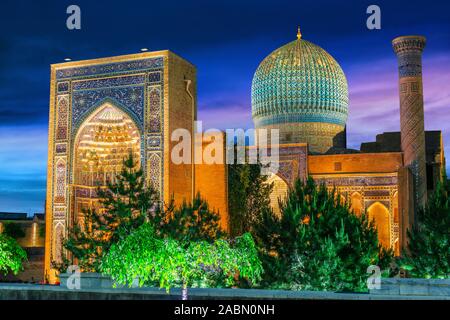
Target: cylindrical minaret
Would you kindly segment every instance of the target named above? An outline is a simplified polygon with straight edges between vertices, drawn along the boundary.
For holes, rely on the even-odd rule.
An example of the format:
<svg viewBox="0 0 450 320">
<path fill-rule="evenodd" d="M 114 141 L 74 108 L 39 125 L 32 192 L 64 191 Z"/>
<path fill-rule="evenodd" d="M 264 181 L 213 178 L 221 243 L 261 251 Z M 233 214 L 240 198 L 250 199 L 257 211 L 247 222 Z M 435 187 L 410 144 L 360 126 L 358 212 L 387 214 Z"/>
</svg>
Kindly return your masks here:
<svg viewBox="0 0 450 320">
<path fill-rule="evenodd" d="M 399 78 L 400 104 L 401 140 L 401 147 L 404 154 L 404 164 L 411 169 L 413 175 L 414 187 L 414 199 L 415 207 L 419 206 L 423 206 L 426 200 L 427 185 L 426 180 L 426 163 L 425 142 L 423 88 L 422 79 L 422 53 L 426 43 L 425 37 L 421 36 L 403 36 L 394 39 L 392 42 L 394 50 L 398 58 Z"/>
</svg>

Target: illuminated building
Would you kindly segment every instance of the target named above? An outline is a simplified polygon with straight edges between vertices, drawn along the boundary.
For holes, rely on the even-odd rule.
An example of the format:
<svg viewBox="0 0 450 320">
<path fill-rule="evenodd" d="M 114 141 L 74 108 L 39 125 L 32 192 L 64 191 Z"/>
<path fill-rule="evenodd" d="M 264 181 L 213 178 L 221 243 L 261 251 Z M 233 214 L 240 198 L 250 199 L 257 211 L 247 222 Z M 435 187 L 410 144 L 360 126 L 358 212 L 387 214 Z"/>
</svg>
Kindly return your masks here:
<svg viewBox="0 0 450 320">
<path fill-rule="evenodd" d="M 46 245 L 45 268 L 50 281 L 54 281 L 54 273 L 50 266 L 52 261 L 60 262 L 64 254 L 62 242 L 68 231 L 81 217 L 83 208 L 97 206 L 96 187 L 113 180 L 121 168 L 122 158 L 131 152 L 144 170 L 147 184 L 152 186 L 159 192 L 162 201 L 168 202 L 172 195 L 178 203 L 191 199 L 197 191 L 220 213 L 222 226 L 228 228 L 227 173 L 225 164 L 176 164 L 171 161 L 171 153 L 176 143 L 170 140 L 174 130 L 184 128 L 192 134 L 197 115 L 196 104 L 196 71 L 194 66 L 169 51 L 159 51 L 107 58 L 57 64 L 51 66 L 51 77 L 46 222 Z M 299 31 L 297 39 L 274 51 L 263 60 L 255 73 L 252 85 L 252 114 L 256 129 L 278 129 L 280 134 L 279 157 L 279 171 L 269 178 L 275 187 L 270 199 L 277 211 L 277 199 L 284 196 L 296 179 L 304 179 L 309 175 L 331 188 L 335 187 L 343 199 L 348 200 L 355 215 L 367 211 L 369 218 L 375 220 L 381 244 L 394 249 L 397 255 L 406 244 L 406 231 L 412 224 L 417 207 L 423 203 L 427 193 L 444 174 L 445 162 L 441 131 L 424 131 L 421 54 L 425 44 L 424 37 L 401 37 L 394 40 L 393 45 L 399 61 L 401 116 L 401 131 L 384 133 L 377 136 L 375 142 L 363 143 L 358 151 L 346 147 L 346 124 L 348 113 L 348 87 L 344 72 L 334 58 L 320 47 L 303 39 Z M 212 140 L 204 138 L 200 144 L 202 149 Z"/>
<path fill-rule="evenodd" d="M 348 109 L 348 90 L 346 78 L 340 66 L 325 50 L 303 39 L 299 29 L 297 39 L 270 53 L 260 64 L 254 75 L 252 86 L 252 114 L 256 129 L 279 129 L 280 139 L 280 154 L 279 171 L 271 176 L 269 182 L 275 183 L 271 199 L 272 206 L 278 211 L 278 198 L 282 198 L 297 178 L 304 179 L 310 174 L 318 183 L 325 183 L 331 190 L 334 186 L 344 199 L 348 201 L 356 215 L 366 210 L 370 219 L 374 219 L 381 244 L 393 248 L 397 256 L 406 243 L 406 231 L 414 220 L 414 213 L 424 202 L 427 188 L 432 189 L 437 179 L 441 179 L 445 168 L 444 148 L 440 131 L 424 132 L 424 121 L 421 54 L 425 44 L 425 38 L 418 36 L 398 37 L 392 43 L 399 60 L 401 132 L 389 132 L 378 135 L 375 142 L 363 143 L 360 150 L 347 149 L 345 131 Z"/>
<path fill-rule="evenodd" d="M 55 280 L 51 262 L 61 262 L 64 253 L 62 243 L 71 227 L 82 218 L 84 208 L 100 206 L 96 194 L 97 187 L 106 185 L 108 181 L 114 181 L 116 175 L 121 169 L 123 159 L 130 153 L 134 155 L 138 166 L 143 168 L 147 185 L 151 185 L 159 194 L 162 201 L 168 203 L 172 196 L 177 204 L 185 200 L 190 201 L 198 191 L 221 216 L 222 227 L 227 228 L 227 197 L 226 168 L 224 163 L 197 169 L 193 162 L 177 164 L 170 161 L 171 151 L 175 143 L 170 140 L 173 130 L 183 128 L 192 134 L 197 114 L 196 105 L 196 71 L 193 65 L 169 51 L 159 51 L 90 60 L 60 63 L 51 66 L 48 175 L 47 179 L 46 238 L 45 273 L 51 283 Z"/>
</svg>

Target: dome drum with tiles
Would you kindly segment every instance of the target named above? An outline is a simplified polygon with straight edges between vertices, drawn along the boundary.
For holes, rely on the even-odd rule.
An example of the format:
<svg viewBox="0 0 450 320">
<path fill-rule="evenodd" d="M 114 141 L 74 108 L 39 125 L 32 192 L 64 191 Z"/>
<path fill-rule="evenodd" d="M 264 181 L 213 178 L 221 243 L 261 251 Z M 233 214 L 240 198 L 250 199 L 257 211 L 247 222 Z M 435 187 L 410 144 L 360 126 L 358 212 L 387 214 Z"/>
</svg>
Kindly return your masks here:
<svg viewBox="0 0 450 320">
<path fill-rule="evenodd" d="M 302 39 L 299 35 L 297 40 L 289 43 L 274 51 L 262 61 L 255 73 L 252 84 L 252 114 L 256 129 L 280 129 L 280 143 L 308 143 L 311 152 L 325 153 L 331 147 L 345 147 L 345 128 L 348 111 L 348 90 L 346 77 L 338 63 L 324 50 L 318 46 Z"/>
</svg>

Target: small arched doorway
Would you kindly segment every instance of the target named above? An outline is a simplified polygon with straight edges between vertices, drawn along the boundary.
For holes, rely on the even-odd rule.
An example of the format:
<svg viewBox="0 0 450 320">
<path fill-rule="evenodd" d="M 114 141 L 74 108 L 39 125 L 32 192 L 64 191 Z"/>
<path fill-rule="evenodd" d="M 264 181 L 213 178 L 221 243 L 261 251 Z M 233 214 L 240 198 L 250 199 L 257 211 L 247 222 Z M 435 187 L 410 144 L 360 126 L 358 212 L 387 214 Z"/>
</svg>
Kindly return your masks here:
<svg viewBox="0 0 450 320">
<path fill-rule="evenodd" d="M 76 222 L 81 215 L 84 208 L 98 208 L 98 202 L 95 196 L 95 190 L 100 186 L 106 186 L 109 182 L 114 183 L 117 175 L 122 169 L 123 160 L 131 153 L 136 163 L 136 167 L 140 167 L 140 133 L 134 121 L 124 112 L 110 103 L 106 103 L 101 106 L 89 117 L 83 122 L 78 131 L 74 144 L 73 178 L 74 186 L 74 209 Z"/>
<path fill-rule="evenodd" d="M 384 205 L 379 202 L 376 202 L 370 206 L 367 211 L 368 215 L 370 221 L 374 220 L 376 228 L 378 232 L 378 238 L 380 243 L 386 248 L 390 248 L 390 230 L 389 211 Z"/>
<path fill-rule="evenodd" d="M 355 215 L 360 216 L 361 216 L 362 210 L 362 197 L 360 193 L 358 192 L 353 192 L 351 196 L 351 209 Z"/>
<path fill-rule="evenodd" d="M 272 191 L 270 195 L 270 204 L 273 210 L 277 215 L 281 215 L 279 204 L 279 199 L 284 200 L 287 194 L 288 190 L 288 186 L 286 182 L 281 178 L 277 175 L 272 173 L 267 181 L 268 185 L 269 184 L 273 183 L 273 187 Z"/>
</svg>

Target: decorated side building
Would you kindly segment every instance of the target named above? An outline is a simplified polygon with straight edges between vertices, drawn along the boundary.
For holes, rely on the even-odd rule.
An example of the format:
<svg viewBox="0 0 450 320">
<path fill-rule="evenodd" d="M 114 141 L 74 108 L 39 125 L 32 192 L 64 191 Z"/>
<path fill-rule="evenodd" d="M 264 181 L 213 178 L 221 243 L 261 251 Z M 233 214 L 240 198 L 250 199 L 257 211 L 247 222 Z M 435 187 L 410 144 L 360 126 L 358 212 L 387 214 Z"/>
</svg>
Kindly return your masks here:
<svg viewBox="0 0 450 320">
<path fill-rule="evenodd" d="M 51 262 L 60 262 L 65 253 L 62 244 L 70 229 L 82 216 L 83 208 L 98 206 L 97 186 L 107 185 L 121 169 L 122 160 L 131 152 L 144 172 L 147 184 L 152 186 L 159 192 L 161 200 L 167 202 L 172 197 L 178 202 L 191 200 L 197 191 L 220 213 L 222 226 L 228 229 L 227 174 L 225 161 L 216 164 L 174 163 L 171 159 L 171 153 L 176 143 L 170 139 L 174 130 L 182 128 L 191 133 L 195 132 L 194 123 L 197 118 L 196 93 L 196 71 L 193 65 L 169 51 L 158 51 L 91 60 L 60 63 L 51 66 L 48 175 L 47 184 L 45 275 L 50 282 L 54 281 L 55 270 L 51 268 Z M 397 255 L 406 244 L 406 231 L 414 220 L 416 209 L 424 203 L 427 194 L 444 174 L 445 160 L 441 131 L 424 131 L 424 118 L 421 57 L 426 39 L 418 35 L 394 39 L 393 46 L 399 62 L 400 132 L 389 132 L 378 135 L 376 141 L 362 144 L 360 150 L 348 149 L 346 143 L 346 124 L 349 104 L 347 80 L 343 71 L 333 57 L 320 47 L 303 39 L 299 31 L 296 39 L 269 54 L 260 64 L 254 76 L 252 86 L 252 114 L 256 129 L 279 129 L 279 171 L 271 175 L 270 180 L 275 186 L 270 200 L 277 211 L 277 199 L 284 196 L 297 178 L 304 179 L 309 176 L 331 188 L 336 188 L 343 199 L 348 200 L 355 214 L 366 212 L 376 223 L 380 241 L 384 246 L 393 248 Z M 199 148 L 205 148 L 213 140 L 201 138 Z"/>
</svg>

